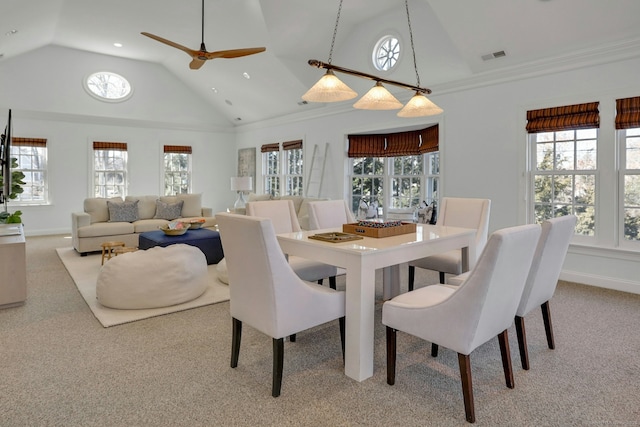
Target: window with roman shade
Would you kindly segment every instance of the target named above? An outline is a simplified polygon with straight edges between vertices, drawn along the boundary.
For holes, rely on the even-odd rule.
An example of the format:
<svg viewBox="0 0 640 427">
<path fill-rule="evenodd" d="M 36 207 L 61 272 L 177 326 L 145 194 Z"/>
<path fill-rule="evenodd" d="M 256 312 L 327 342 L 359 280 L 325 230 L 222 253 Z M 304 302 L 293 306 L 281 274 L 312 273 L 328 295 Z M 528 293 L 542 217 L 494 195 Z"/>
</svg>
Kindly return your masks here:
<svg viewBox="0 0 640 427">
<path fill-rule="evenodd" d="M 12 202 L 25 205 L 34 204 L 48 204 L 47 156 L 47 139 L 41 138 L 11 137 L 11 153 L 10 157 L 16 160 L 16 169 L 20 170 L 24 175 L 22 188 L 23 192 L 19 194 Z"/>
<path fill-rule="evenodd" d="M 94 141 L 93 146 L 94 159 L 93 164 L 93 180 L 94 197 L 101 197 L 106 198 L 119 197 L 123 198 L 126 196 L 127 184 L 127 143 L 122 142 Z"/>
<path fill-rule="evenodd" d="M 283 192 L 284 195 L 288 195 L 303 196 L 303 140 L 295 140 L 282 143 L 284 161 L 283 180 L 284 185 Z"/>
<path fill-rule="evenodd" d="M 633 244 L 636 248 L 640 243 L 640 97 L 633 97 L 629 98 L 616 99 L 616 109 L 615 126 L 619 143 L 620 169 L 620 180 L 619 185 L 622 190 L 622 194 L 618 218 L 620 226 L 619 231 L 621 243 L 624 245 L 628 243 Z"/>
<path fill-rule="evenodd" d="M 350 160 L 351 207 L 360 219 L 374 212 L 369 206 L 377 204 L 378 214 L 386 217 L 388 212 L 392 213 L 397 211 L 410 212 L 419 206 L 422 202 L 430 203 L 437 199 L 437 194 L 439 179 L 439 124 L 421 129 L 401 132 L 357 135 L 348 135 L 348 156 Z"/>
<path fill-rule="evenodd" d="M 598 179 L 597 151 L 598 147 L 598 129 L 600 125 L 599 102 L 562 106 L 528 111 L 526 130 L 529 134 L 530 152 L 531 187 L 534 197 L 530 198 L 530 214 L 537 224 L 547 219 L 573 213 L 577 217 L 576 234 L 589 237 L 596 236 L 596 194 Z"/>
<path fill-rule="evenodd" d="M 180 145 L 164 145 L 163 150 L 164 186 L 164 196 L 191 193 L 192 168 L 192 147 Z"/>
</svg>

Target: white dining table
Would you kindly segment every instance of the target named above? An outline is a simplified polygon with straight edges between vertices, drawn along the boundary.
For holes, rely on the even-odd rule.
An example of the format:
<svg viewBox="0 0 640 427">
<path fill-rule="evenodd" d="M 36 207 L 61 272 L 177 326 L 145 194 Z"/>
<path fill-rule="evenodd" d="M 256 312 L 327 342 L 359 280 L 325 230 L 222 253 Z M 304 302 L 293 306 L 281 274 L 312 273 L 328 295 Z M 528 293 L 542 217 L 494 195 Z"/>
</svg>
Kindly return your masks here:
<svg viewBox="0 0 640 427">
<path fill-rule="evenodd" d="M 375 283 L 375 269 L 384 269 L 386 278 L 391 281 L 392 294 L 399 292 L 399 265 L 409 261 L 452 250 L 462 250 L 463 272 L 473 267 L 471 261 L 476 259 L 474 245 L 476 230 L 454 227 L 418 224 L 415 232 L 383 238 L 364 237 L 359 240 L 335 243 L 308 238 L 314 234 L 341 231 L 341 229 L 328 229 L 278 234 L 277 238 L 284 253 L 301 257 L 337 266 L 346 269 L 346 313 L 345 374 L 359 382 L 373 376 L 374 345 Z"/>
</svg>

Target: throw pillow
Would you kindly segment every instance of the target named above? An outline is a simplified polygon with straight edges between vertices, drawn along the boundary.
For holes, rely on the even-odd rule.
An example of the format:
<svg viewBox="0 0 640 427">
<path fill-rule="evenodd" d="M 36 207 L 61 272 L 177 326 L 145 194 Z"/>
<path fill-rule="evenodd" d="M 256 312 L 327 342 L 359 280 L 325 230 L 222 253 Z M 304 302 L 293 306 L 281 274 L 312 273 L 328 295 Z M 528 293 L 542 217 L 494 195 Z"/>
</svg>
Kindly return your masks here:
<svg viewBox="0 0 640 427">
<path fill-rule="evenodd" d="M 106 201 L 109 212 L 109 222 L 133 222 L 138 221 L 139 217 L 138 212 L 138 200 L 134 201 L 130 201 L 118 202 Z"/>
<path fill-rule="evenodd" d="M 184 202 L 180 201 L 176 203 L 167 203 L 157 199 L 156 204 L 156 213 L 154 218 L 159 219 L 163 219 L 171 221 L 181 216 L 182 207 Z"/>
</svg>

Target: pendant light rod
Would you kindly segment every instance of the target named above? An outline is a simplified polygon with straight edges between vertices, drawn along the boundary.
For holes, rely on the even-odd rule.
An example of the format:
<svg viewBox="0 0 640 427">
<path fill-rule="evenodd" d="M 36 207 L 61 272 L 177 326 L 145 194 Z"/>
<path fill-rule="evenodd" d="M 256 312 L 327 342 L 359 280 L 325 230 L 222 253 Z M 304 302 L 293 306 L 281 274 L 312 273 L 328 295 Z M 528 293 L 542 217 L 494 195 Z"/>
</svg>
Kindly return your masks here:
<svg viewBox="0 0 640 427">
<path fill-rule="evenodd" d="M 396 81 L 386 79 L 362 72 L 334 65 L 330 63 L 326 63 L 315 59 L 311 59 L 307 62 L 310 66 L 323 69 L 331 70 L 342 73 L 364 78 L 378 82 L 397 86 L 425 94 L 431 94 L 432 92 L 430 89 L 411 85 Z"/>
</svg>

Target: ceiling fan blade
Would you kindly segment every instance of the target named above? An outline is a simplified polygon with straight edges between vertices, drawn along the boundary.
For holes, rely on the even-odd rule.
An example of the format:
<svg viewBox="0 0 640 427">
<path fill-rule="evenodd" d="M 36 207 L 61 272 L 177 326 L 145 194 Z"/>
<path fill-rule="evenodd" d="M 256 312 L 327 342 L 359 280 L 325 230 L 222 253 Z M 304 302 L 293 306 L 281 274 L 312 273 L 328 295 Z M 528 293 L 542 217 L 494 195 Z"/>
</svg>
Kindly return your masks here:
<svg viewBox="0 0 640 427">
<path fill-rule="evenodd" d="M 206 61 L 198 58 L 193 58 L 189 65 L 189 68 L 193 70 L 197 70 L 200 69 L 205 62 Z"/>
<path fill-rule="evenodd" d="M 208 58 L 206 59 L 227 58 L 234 58 L 256 54 L 264 51 L 267 49 L 264 47 L 259 47 L 257 48 L 249 48 L 228 50 L 208 52 L 204 55 Z"/>
<path fill-rule="evenodd" d="M 163 38 L 146 32 L 141 32 L 141 34 L 160 42 L 170 46 L 181 50 L 192 56 L 192 57 L 197 56 L 198 52 L 188 48 L 179 44 Z"/>
</svg>

